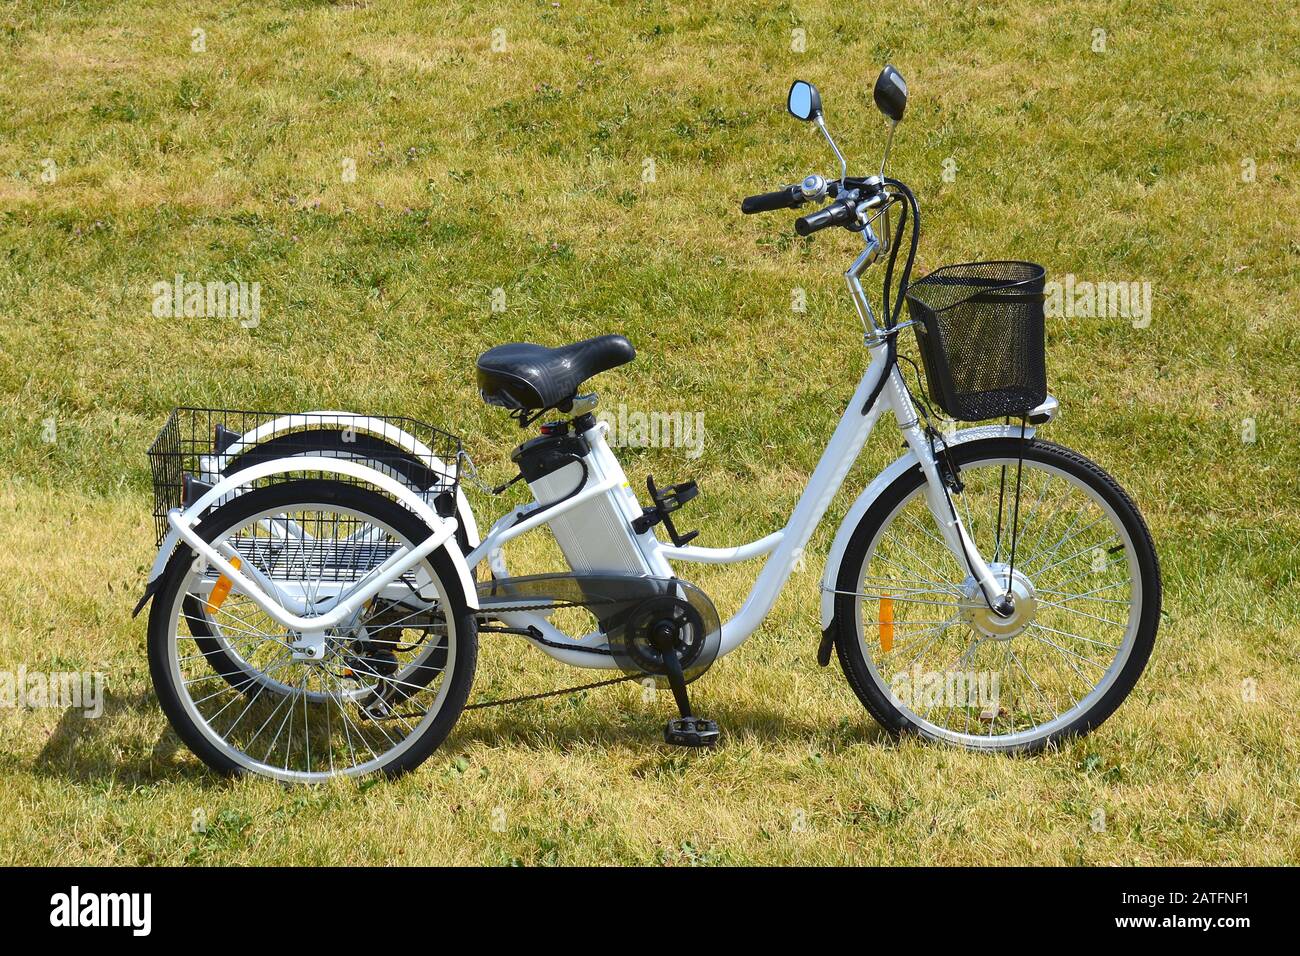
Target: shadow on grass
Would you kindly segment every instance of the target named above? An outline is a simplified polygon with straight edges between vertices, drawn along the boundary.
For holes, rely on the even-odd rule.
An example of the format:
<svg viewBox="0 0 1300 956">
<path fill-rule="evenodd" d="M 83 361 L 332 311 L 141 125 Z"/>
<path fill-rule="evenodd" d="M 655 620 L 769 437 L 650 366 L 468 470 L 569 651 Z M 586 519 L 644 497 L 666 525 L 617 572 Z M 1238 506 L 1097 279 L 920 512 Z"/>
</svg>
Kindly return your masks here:
<svg viewBox="0 0 1300 956">
<path fill-rule="evenodd" d="M 537 704 L 473 711 L 458 726 L 440 754 L 464 752 L 471 744 L 522 746 L 532 750 L 568 750 L 574 745 L 623 748 L 651 753 L 667 748 L 674 753 L 692 749 L 668 746 L 663 740 L 664 724 L 677 713 L 668 707 L 653 711 L 626 709 L 615 703 L 607 710 L 593 716 L 589 707 L 582 709 L 552 705 L 543 710 Z M 759 706 L 712 707 L 702 700 L 696 712 L 718 722 L 722 735 L 721 745 L 754 745 L 799 746 L 826 749 L 864 744 L 892 747 L 896 741 L 865 715 L 828 722 L 802 720 L 788 712 Z"/>
<path fill-rule="evenodd" d="M 181 779 L 205 786 L 222 785 L 225 779 L 207 770 L 196 758 L 190 758 L 181 740 L 167 727 L 150 746 L 143 728 L 132 728 L 130 724 L 158 716 L 158 704 L 151 692 L 143 691 L 129 695 L 105 694 L 103 713 L 91 720 L 79 710 L 71 709 L 64 712 L 57 726 L 31 765 L 31 770 L 38 774 L 85 784 L 101 783 L 107 780 L 126 785 L 150 785 L 165 779 Z"/>
<path fill-rule="evenodd" d="M 107 781 L 126 786 L 147 786 L 168 780 L 188 782 L 206 788 L 224 787 L 230 781 L 201 765 L 168 726 L 150 746 L 143 729 L 130 726 L 156 716 L 158 703 L 150 691 L 126 695 L 105 694 L 103 714 L 88 720 L 80 710 L 67 710 L 29 768 L 34 773 L 82 784 L 102 784 Z M 527 704 L 469 712 L 463 716 L 447 742 L 431 756 L 433 760 L 464 754 L 475 744 L 562 753 L 581 747 L 618 749 L 653 761 L 668 755 L 688 755 L 692 749 L 667 746 L 662 737 L 666 720 L 676 712 L 670 707 L 637 710 L 617 701 L 597 712 L 589 702 L 580 708 L 566 703 Z M 896 742 L 864 714 L 816 723 L 783 711 L 761 706 L 710 706 L 702 700 L 700 711 L 720 724 L 723 748 L 767 745 L 830 750 L 861 744 L 892 748 Z"/>
</svg>

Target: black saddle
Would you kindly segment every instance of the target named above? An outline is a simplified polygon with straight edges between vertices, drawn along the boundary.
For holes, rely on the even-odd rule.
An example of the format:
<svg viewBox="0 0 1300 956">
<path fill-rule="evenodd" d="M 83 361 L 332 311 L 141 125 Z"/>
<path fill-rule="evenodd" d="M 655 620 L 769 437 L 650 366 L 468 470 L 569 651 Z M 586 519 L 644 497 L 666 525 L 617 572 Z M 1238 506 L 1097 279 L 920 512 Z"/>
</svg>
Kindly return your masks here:
<svg viewBox="0 0 1300 956">
<path fill-rule="evenodd" d="M 482 397 L 487 404 L 514 410 L 568 409 L 582 384 L 596 374 L 627 363 L 635 358 L 635 349 L 623 335 L 606 335 L 555 348 L 550 348 L 528 343 L 513 343 L 497 346 L 483 353 L 477 360 L 477 380 Z"/>
</svg>

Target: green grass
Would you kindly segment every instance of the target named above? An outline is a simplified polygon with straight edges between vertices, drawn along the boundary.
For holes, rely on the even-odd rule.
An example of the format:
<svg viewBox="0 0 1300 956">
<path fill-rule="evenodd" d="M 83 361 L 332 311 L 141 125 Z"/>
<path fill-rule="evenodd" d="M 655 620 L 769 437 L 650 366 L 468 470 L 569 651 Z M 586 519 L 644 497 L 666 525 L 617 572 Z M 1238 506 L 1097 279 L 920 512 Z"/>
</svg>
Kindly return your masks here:
<svg viewBox="0 0 1300 956">
<path fill-rule="evenodd" d="M 0 863 L 1286 863 L 1300 858 L 1297 449 L 1300 259 L 1300 27 L 1286 6 L 1151 2 L 836 5 L 490 2 L 453 9 L 392 0 L 367 3 L 6 3 L 0 24 L 0 668 L 102 670 L 110 699 L 99 721 L 45 710 L 0 710 Z M 897 452 L 895 437 L 876 436 L 764 628 L 695 687 L 699 703 L 726 728 L 728 746 L 711 754 L 669 753 L 658 739 L 669 702 L 645 704 L 631 687 L 465 716 L 443 750 L 405 780 L 297 791 L 214 778 L 172 736 L 149 688 L 142 619 L 129 618 L 153 552 L 145 447 L 173 404 L 352 408 L 418 416 L 458 430 L 489 478 L 504 480 L 518 430 L 475 396 L 472 359 L 487 346 L 516 338 L 554 342 L 619 330 L 639 347 L 637 362 L 597 380 L 606 405 L 703 411 L 709 440 L 697 462 L 672 449 L 628 452 L 631 480 L 695 475 L 704 490 L 686 519 L 713 546 L 763 535 L 783 522 L 866 361 L 839 275 L 852 249 L 841 232 L 799 241 L 785 215 L 741 218 L 738 198 L 831 166 L 824 143 L 780 108 L 792 76 L 819 83 L 833 129 L 859 171 L 879 155 L 884 128 L 870 101 L 870 81 L 887 58 L 908 76 L 913 100 L 895 143 L 893 173 L 915 186 L 925 218 L 918 270 L 978 258 L 1035 258 L 1057 276 L 1153 283 L 1155 312 L 1149 329 L 1118 319 L 1056 319 L 1049 329 L 1050 380 L 1064 412 L 1047 434 L 1097 459 L 1127 486 L 1147 516 L 1163 560 L 1167 610 L 1150 667 L 1128 702 L 1095 736 L 1034 759 L 985 758 L 883 737 L 835 670 L 816 668 L 818 574 L 836 524 L 856 490 Z M 262 324 L 154 318 L 150 286 L 175 276 L 262 283 Z M 555 688 L 583 677 L 504 637 L 485 637 L 477 695 Z M 725 615 L 744 598 L 748 567 L 700 575 Z M 807 290 L 808 313 L 791 312 L 792 287 Z M 357 182 L 341 182 L 342 158 L 356 160 Z M 192 29 L 206 30 L 206 53 L 191 52 Z M 791 51 L 793 29 L 806 30 L 807 52 Z"/>
</svg>

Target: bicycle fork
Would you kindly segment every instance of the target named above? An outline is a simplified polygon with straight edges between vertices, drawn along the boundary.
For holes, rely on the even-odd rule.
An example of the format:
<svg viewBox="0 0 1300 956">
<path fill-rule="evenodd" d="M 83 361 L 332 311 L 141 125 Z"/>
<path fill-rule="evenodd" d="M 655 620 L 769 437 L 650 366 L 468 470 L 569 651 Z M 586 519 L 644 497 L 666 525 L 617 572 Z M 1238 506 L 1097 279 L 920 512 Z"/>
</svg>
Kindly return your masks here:
<svg viewBox="0 0 1300 956">
<path fill-rule="evenodd" d="M 925 490 L 926 503 L 961 573 L 973 577 L 991 610 L 1003 616 L 1010 614 L 1012 609 L 1004 586 L 981 555 L 963 522 L 952 500 L 929 439 L 920 426 L 919 418 L 901 379 L 901 374 L 895 365 L 885 390 L 907 444 L 917 457 L 926 481 Z"/>
</svg>

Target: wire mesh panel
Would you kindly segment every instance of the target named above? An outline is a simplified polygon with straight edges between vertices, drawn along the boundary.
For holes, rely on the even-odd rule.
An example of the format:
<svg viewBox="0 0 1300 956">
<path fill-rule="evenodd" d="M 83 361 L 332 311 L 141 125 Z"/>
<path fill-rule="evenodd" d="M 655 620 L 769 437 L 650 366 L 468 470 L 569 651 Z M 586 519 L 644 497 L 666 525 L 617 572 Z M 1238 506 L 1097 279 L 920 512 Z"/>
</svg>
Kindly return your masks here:
<svg viewBox="0 0 1300 956">
<path fill-rule="evenodd" d="M 227 541 L 243 562 L 255 568 L 274 583 L 301 582 L 354 585 L 368 578 L 388 560 L 402 550 L 400 542 L 363 518 L 305 507 L 294 508 L 241 529 Z M 415 570 L 410 570 L 399 579 L 413 586 L 416 579 Z"/>
<path fill-rule="evenodd" d="M 185 407 L 174 409 L 147 452 L 153 480 L 155 528 L 159 545 L 169 530 L 167 515 L 171 509 L 189 505 L 220 480 L 252 466 L 270 461 L 311 456 L 340 459 L 367 465 L 412 489 L 445 517 L 454 513 L 462 447 L 458 438 L 438 428 L 410 418 L 328 412 L 288 413 Z M 304 468 L 259 479 L 233 493 L 282 482 L 317 477 L 354 484 L 366 483 L 351 477 Z"/>
<path fill-rule="evenodd" d="M 1047 399 L 1044 328 L 1044 268 L 1033 263 L 1016 261 L 994 261 L 945 266 L 908 286 L 907 299 L 931 396 L 953 419 L 969 422 L 1024 414 Z"/>
</svg>

